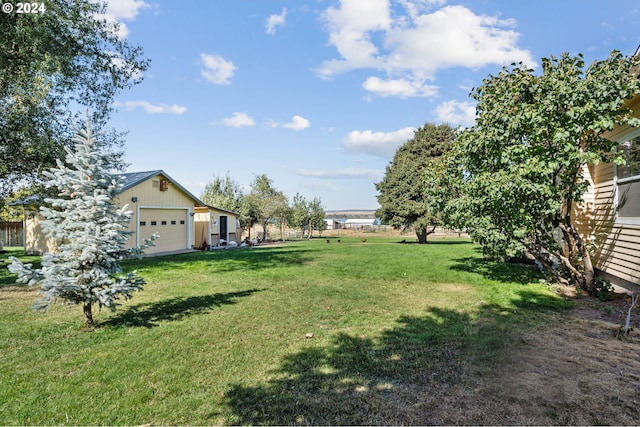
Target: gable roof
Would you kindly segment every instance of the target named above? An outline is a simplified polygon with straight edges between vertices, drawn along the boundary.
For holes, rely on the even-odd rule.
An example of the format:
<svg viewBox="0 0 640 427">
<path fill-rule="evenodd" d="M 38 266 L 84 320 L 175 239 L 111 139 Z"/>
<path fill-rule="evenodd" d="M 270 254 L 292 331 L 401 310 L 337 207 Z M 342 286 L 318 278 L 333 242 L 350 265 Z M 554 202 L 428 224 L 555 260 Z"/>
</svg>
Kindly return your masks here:
<svg viewBox="0 0 640 427">
<path fill-rule="evenodd" d="M 207 205 L 190 192 L 162 170 L 153 170 L 151 171 L 132 172 L 120 174 L 120 176 L 124 178 L 124 185 L 120 191 L 120 193 L 125 191 L 160 174 L 166 178 L 174 185 L 194 200 L 198 205 L 205 206 Z"/>
</svg>

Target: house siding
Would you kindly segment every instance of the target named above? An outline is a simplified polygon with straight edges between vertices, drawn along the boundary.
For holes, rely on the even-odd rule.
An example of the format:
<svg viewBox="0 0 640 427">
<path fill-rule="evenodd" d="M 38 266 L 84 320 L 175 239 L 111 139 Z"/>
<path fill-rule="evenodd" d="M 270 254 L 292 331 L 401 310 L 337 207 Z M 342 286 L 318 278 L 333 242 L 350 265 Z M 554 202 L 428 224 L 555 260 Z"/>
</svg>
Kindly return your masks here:
<svg viewBox="0 0 640 427">
<path fill-rule="evenodd" d="M 615 165 L 611 163 L 603 163 L 585 169 L 585 175 L 591 184 L 589 190 L 585 195 L 585 202 L 579 206 L 580 211 L 576 217 L 576 227 L 593 246 L 593 262 L 596 269 L 603 273 L 615 283 L 619 279 L 619 284 L 624 285 L 628 282 L 640 286 L 640 225 L 616 222 L 615 213 L 616 184 L 615 175 Z M 638 129 L 622 126 L 605 135 L 609 139 L 619 141 Z M 635 116 L 640 118 L 640 97 L 636 97 L 633 101 L 627 104 L 633 109 Z"/>
</svg>

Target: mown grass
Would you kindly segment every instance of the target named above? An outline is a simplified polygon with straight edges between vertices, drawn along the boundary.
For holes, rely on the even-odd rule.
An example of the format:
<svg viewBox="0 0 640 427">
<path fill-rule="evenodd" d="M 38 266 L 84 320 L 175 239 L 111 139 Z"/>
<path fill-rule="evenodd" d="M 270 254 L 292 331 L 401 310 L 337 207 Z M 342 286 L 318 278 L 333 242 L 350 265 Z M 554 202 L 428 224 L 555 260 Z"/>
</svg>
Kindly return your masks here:
<svg viewBox="0 0 640 427">
<path fill-rule="evenodd" d="M 57 305 L 44 314 L 29 310 L 37 295 L 32 288 L 16 286 L 6 269 L 0 270 L 0 425 L 272 424 L 427 424 L 434 422 L 415 397 L 428 392 L 435 396 L 461 381 L 468 371 L 479 373 L 498 364 L 514 340 L 514 331 L 543 322 L 541 313 L 561 312 L 571 304 L 538 283 L 539 273 L 529 266 L 486 263 L 472 243 L 463 239 L 438 240 L 429 245 L 401 244 L 395 239 L 373 237 L 363 243 L 354 238 L 292 242 L 282 245 L 148 258 L 125 263 L 126 270 L 136 269 L 147 281 L 146 289 L 114 311 L 95 312 L 96 328 L 84 328 L 81 307 Z"/>
</svg>

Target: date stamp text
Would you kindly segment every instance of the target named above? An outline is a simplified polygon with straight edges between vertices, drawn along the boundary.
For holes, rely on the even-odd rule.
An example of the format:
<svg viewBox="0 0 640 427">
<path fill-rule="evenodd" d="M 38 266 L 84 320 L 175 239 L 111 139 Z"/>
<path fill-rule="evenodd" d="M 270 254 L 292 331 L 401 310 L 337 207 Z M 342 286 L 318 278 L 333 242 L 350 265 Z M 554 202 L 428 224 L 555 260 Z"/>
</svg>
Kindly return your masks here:
<svg viewBox="0 0 640 427">
<path fill-rule="evenodd" d="M 14 3 L 8 2 L 4 2 L 1 7 L 3 13 L 8 14 L 14 13 L 19 14 L 33 14 L 44 13 L 46 10 L 45 4 L 42 2 L 18 2 Z"/>
</svg>

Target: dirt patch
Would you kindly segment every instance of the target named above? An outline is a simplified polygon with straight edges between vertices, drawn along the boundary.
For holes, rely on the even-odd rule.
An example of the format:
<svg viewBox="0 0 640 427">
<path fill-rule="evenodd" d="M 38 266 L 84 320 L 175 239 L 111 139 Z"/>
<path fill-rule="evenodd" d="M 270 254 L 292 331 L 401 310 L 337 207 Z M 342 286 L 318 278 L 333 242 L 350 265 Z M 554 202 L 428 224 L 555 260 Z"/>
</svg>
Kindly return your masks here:
<svg viewBox="0 0 640 427">
<path fill-rule="evenodd" d="M 548 326 L 534 330 L 523 331 L 498 367 L 488 369 L 466 366 L 466 378 L 445 393 L 438 404 L 431 406 L 431 420 L 436 424 L 479 424 L 504 425 L 508 424 L 549 425 L 640 425 L 640 340 L 636 331 L 628 338 L 616 337 L 629 305 L 629 299 L 621 296 L 615 300 L 604 303 L 588 297 L 576 297 L 576 307 L 567 314 L 549 316 Z M 640 325 L 638 310 L 634 310 L 632 325 Z"/>
</svg>

